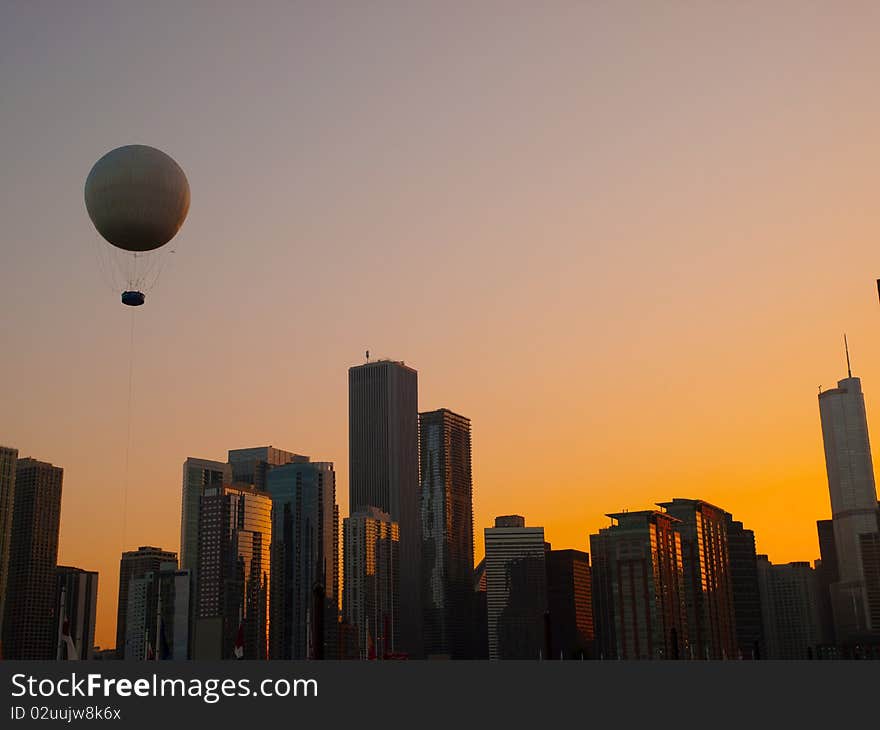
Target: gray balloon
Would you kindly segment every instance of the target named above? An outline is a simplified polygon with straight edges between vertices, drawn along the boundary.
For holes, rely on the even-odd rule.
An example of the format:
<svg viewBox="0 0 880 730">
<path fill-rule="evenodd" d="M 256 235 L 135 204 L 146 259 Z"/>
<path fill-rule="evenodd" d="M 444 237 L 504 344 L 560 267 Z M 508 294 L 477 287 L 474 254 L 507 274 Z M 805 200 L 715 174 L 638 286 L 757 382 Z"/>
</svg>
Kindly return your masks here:
<svg viewBox="0 0 880 730">
<path fill-rule="evenodd" d="M 86 208 L 90 218 L 101 236 L 114 246 L 130 252 L 147 252 L 163 246 L 175 236 L 185 220 L 190 204 L 190 191 L 186 176 L 175 160 L 160 150 L 146 145 L 128 145 L 111 150 L 96 162 L 86 179 L 84 195 Z"/>
</svg>

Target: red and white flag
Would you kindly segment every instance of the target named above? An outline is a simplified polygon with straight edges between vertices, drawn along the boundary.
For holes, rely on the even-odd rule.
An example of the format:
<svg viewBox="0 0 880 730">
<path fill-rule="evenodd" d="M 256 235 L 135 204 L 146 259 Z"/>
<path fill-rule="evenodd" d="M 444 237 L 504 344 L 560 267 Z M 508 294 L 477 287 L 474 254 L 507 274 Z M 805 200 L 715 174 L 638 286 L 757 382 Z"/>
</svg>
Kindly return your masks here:
<svg viewBox="0 0 880 730">
<path fill-rule="evenodd" d="M 244 654 L 244 625 L 242 621 L 239 626 L 233 650 L 234 656 L 237 659 L 242 659 Z"/>
</svg>

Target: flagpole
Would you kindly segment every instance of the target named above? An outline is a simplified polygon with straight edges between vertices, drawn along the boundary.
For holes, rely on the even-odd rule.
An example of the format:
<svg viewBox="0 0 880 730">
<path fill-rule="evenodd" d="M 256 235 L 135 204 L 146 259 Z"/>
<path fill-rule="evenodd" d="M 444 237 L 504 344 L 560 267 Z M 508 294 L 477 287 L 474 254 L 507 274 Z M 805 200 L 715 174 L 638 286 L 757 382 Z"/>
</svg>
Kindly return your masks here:
<svg viewBox="0 0 880 730">
<path fill-rule="evenodd" d="M 158 661 L 161 650 L 161 639 L 160 635 L 161 627 L 161 603 L 162 599 L 161 592 L 161 579 L 158 575 L 156 579 L 157 585 L 157 616 L 156 627 L 155 660 Z"/>
<path fill-rule="evenodd" d="M 56 660 L 59 661 L 62 659 L 62 648 L 63 638 L 62 634 L 63 630 L 63 623 L 65 618 L 66 594 L 66 586 L 62 584 L 60 599 L 60 605 L 58 626 L 57 635 Z"/>
</svg>

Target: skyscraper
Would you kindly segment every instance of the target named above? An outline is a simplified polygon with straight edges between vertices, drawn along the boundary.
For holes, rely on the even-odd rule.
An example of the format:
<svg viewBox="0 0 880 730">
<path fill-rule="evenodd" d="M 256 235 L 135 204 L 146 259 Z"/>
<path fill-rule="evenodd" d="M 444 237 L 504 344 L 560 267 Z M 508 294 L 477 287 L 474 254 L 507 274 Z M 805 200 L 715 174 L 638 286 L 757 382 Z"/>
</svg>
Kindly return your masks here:
<svg viewBox="0 0 880 730">
<path fill-rule="evenodd" d="M 524 518 L 518 515 L 496 517 L 494 528 L 485 528 L 487 604 L 489 659 L 537 659 L 546 654 L 545 637 L 545 624 L 547 608 L 547 576 L 545 556 L 544 527 L 526 527 Z"/>
<path fill-rule="evenodd" d="M 7 591 L 7 578 L 10 547 L 15 485 L 15 479 L 18 456 L 18 450 L 0 445 L 0 642 L 2 642 L 2 632 L 4 608 Z"/>
<path fill-rule="evenodd" d="M 199 538 L 199 565 L 198 569 L 194 659 L 228 659 L 236 656 L 236 649 L 241 647 L 244 659 L 265 659 L 267 655 L 270 565 L 270 548 L 272 536 L 271 517 L 272 502 L 270 495 L 251 486 L 234 484 L 206 487 L 200 503 Z"/>
<path fill-rule="evenodd" d="M 833 519 L 817 520 L 817 534 L 820 552 L 820 558 L 815 565 L 818 596 L 818 607 L 821 630 L 821 643 L 827 647 L 835 646 L 837 642 L 832 603 L 831 598 L 831 587 L 839 582 L 838 560 L 834 537 Z"/>
<path fill-rule="evenodd" d="M 192 605 L 194 594 L 192 575 L 189 570 L 178 570 L 175 562 L 162 563 L 158 571 L 150 571 L 130 582 L 126 628 L 127 660 L 185 660 L 192 657 L 193 617 Z"/>
<path fill-rule="evenodd" d="M 614 522 L 590 537 L 593 583 L 594 611 L 597 635 L 600 639 L 599 656 L 605 659 L 689 659 L 686 603 L 682 557 L 681 533 L 676 529 L 679 521 L 668 513 L 647 510 L 607 514 Z"/>
<path fill-rule="evenodd" d="M 266 491 L 267 485 L 267 476 L 270 470 L 275 467 L 291 463 L 309 462 L 310 458 L 270 446 L 236 449 L 228 451 L 228 459 L 231 470 L 231 481 L 240 484 L 250 484 L 260 491 Z"/>
<path fill-rule="evenodd" d="M 675 528 L 681 535 L 682 556 L 685 596 L 688 612 L 688 640 L 691 657 L 699 659 L 734 659 L 739 653 L 736 636 L 732 583 L 729 568 L 727 522 L 725 511 L 701 500 L 675 498 L 671 501 L 658 504 L 676 519 Z"/>
<path fill-rule="evenodd" d="M 877 498 L 864 401 L 860 380 L 848 370 L 848 377 L 838 382 L 838 387 L 820 393 L 818 397 L 831 505 L 834 537 L 838 561 L 838 582 L 831 585 L 832 607 L 838 641 L 849 642 L 871 631 L 880 632 L 880 626 L 873 626 L 869 609 L 861 545 L 861 535 L 877 533 L 880 528 L 878 524 Z"/>
<path fill-rule="evenodd" d="M 733 520 L 732 514 L 726 513 L 729 562 L 738 653 L 742 659 L 761 659 L 766 658 L 761 600 L 758 580 L 756 546 L 754 532 L 745 528 L 742 522 Z"/>
<path fill-rule="evenodd" d="M 772 565 L 766 555 L 758 555 L 757 562 L 768 659 L 799 660 L 816 658 L 816 650 L 821 641 L 821 629 L 818 611 L 817 586 L 814 570 L 807 562 L 795 562 L 783 565 Z"/>
<path fill-rule="evenodd" d="M 60 659 L 75 659 L 88 660 L 92 658 L 94 648 L 98 579 L 98 573 L 71 566 L 58 566 L 56 572 L 56 615 L 62 624 L 61 629 L 66 624 L 76 652 L 76 657 L 69 656 L 69 648 L 65 642 L 59 642 L 56 656 Z"/>
<path fill-rule="evenodd" d="M 339 564 L 337 510 L 335 498 L 335 472 L 331 462 L 293 462 L 270 470 L 267 479 L 267 488 L 272 500 L 271 583 L 270 614 L 270 657 L 274 659 L 337 659 Z"/>
<path fill-rule="evenodd" d="M 380 658 L 398 652 L 400 615 L 399 598 L 399 530 L 388 514 L 368 506 L 343 520 L 344 546 L 343 617 L 345 622 L 356 634 L 357 653 L 362 658 Z"/>
<path fill-rule="evenodd" d="M 7 580 L 7 594 L 3 630 L 3 658 L 8 659 L 26 659 L 39 660 L 54 659 L 57 622 L 55 599 L 57 558 L 63 473 L 62 468 L 30 458 L 17 460 L 15 483 L 15 492 Z"/>
<path fill-rule="evenodd" d="M 232 482 L 232 470 L 230 465 L 222 462 L 189 457 L 183 463 L 182 486 L 181 521 L 180 562 L 181 569 L 187 569 L 195 573 L 198 565 L 198 530 L 199 502 L 206 486 Z"/>
<path fill-rule="evenodd" d="M 546 553 L 548 606 L 548 642 L 550 659 L 592 659 L 594 635 L 591 572 L 588 553 L 579 550 L 565 549 L 561 550 L 551 550 Z"/>
<path fill-rule="evenodd" d="M 383 360 L 349 368 L 349 462 L 350 510 L 352 514 L 368 507 L 375 507 L 388 514 L 400 527 L 400 634 L 402 651 L 413 657 L 421 657 L 423 653 L 421 630 L 422 613 L 420 595 L 421 527 L 419 503 L 417 372 L 402 362 Z"/>
<path fill-rule="evenodd" d="M 421 570 L 423 614 L 424 652 L 429 657 L 469 658 L 473 656 L 473 597 L 473 538 L 471 436 L 469 419 L 444 409 L 419 414 L 420 473 L 421 477 Z"/>
<path fill-rule="evenodd" d="M 159 547 L 147 546 L 141 546 L 135 551 L 127 551 L 122 553 L 120 563 L 117 611 L 116 646 L 117 659 L 133 658 L 132 652 L 139 652 L 141 648 L 134 646 L 126 646 L 127 640 L 126 628 L 129 605 L 129 592 L 131 581 L 142 577 L 149 572 L 158 572 L 163 564 L 172 563 L 176 568 L 178 559 L 177 552 L 167 551 Z"/>
</svg>

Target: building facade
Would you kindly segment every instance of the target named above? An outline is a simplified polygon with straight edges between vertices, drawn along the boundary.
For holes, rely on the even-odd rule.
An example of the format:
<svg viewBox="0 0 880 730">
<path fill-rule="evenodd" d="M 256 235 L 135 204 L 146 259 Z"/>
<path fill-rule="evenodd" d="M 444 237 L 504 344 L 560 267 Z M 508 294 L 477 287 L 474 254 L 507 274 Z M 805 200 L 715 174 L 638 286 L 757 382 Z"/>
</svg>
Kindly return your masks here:
<svg viewBox="0 0 880 730">
<path fill-rule="evenodd" d="M 66 628 L 73 644 L 75 656 L 70 656 L 70 647 L 65 641 L 57 641 L 56 659 L 75 659 L 88 660 L 93 658 L 95 634 L 98 580 L 98 573 L 71 566 L 58 566 L 56 570 L 56 614 L 61 625 L 60 629 Z"/>
<path fill-rule="evenodd" d="M 308 462 L 310 457 L 279 449 L 271 445 L 267 446 L 230 450 L 228 454 L 228 460 L 231 471 L 231 481 L 236 483 L 253 485 L 258 491 L 266 491 L 268 474 L 274 467 L 281 466 L 289 463 Z"/>
<path fill-rule="evenodd" d="M 400 572 L 400 543 L 399 528 L 389 515 L 372 506 L 356 512 L 343 520 L 344 547 L 343 620 L 355 635 L 355 653 L 362 659 L 379 659 L 397 654 L 399 648 L 400 607 L 399 594 Z"/>
<path fill-rule="evenodd" d="M 270 495 L 249 485 L 207 486 L 200 502 L 199 538 L 199 562 L 197 578 L 197 602 L 193 659 L 231 659 L 242 653 L 244 659 L 266 659 L 268 652 L 270 553 L 272 534 L 271 516 L 272 502 Z"/>
<path fill-rule="evenodd" d="M 759 555 L 757 562 L 767 649 L 767 658 L 782 660 L 801 660 L 817 658 L 817 649 L 821 643 L 821 626 L 818 611 L 818 596 L 815 572 L 808 562 L 795 562 L 783 565 L 772 565 L 766 555 Z"/>
<path fill-rule="evenodd" d="M 593 659 L 594 627 L 592 601 L 592 587 L 589 554 L 580 550 L 566 549 L 562 550 L 551 550 L 546 553 L 548 606 L 547 641 L 550 659 Z"/>
<path fill-rule="evenodd" d="M 192 658 L 194 582 L 191 571 L 177 569 L 176 562 L 163 563 L 157 571 L 152 571 L 132 580 L 130 585 L 126 629 L 127 660 L 169 660 L 182 661 Z"/>
<path fill-rule="evenodd" d="M 733 520 L 732 514 L 726 514 L 727 523 L 728 552 L 738 653 L 737 658 L 756 660 L 766 658 L 760 589 L 758 579 L 756 545 L 754 531 L 745 528 L 742 522 Z"/>
<path fill-rule="evenodd" d="M 180 568 L 189 570 L 195 573 L 198 565 L 198 523 L 200 499 L 207 485 L 220 485 L 232 482 L 231 465 L 221 462 L 190 457 L 183 463 L 181 517 Z"/>
<path fill-rule="evenodd" d="M 446 409 L 419 414 L 419 434 L 421 489 L 420 505 L 422 542 L 421 549 L 421 567 L 424 649 L 426 657 L 469 658 L 473 655 L 474 630 L 473 573 L 474 568 L 473 537 L 471 438 L 470 420 Z"/>
<path fill-rule="evenodd" d="M 526 527 L 524 518 L 516 514 L 496 518 L 494 527 L 485 529 L 485 560 L 488 648 L 489 659 L 536 659 L 546 656 L 547 573 L 546 566 L 546 550 L 543 527 Z"/>
<path fill-rule="evenodd" d="M 683 659 L 690 658 L 681 538 L 677 519 L 667 513 L 648 510 L 608 514 L 613 524 L 590 537 L 592 562 L 594 614 L 599 645 L 599 659 Z"/>
<path fill-rule="evenodd" d="M 17 449 L 0 445 L 0 642 L 2 642 L 2 632 L 4 608 L 7 591 L 7 577 L 11 543 L 11 535 L 16 473 L 18 454 Z"/>
<path fill-rule="evenodd" d="M 676 519 L 675 528 L 681 535 L 681 541 L 685 596 L 688 613 L 688 641 L 690 658 L 719 660 L 736 658 L 739 653 L 736 634 L 732 583 L 729 568 L 728 541 L 726 512 L 702 500 L 676 498 L 671 501 L 658 504 Z"/>
<path fill-rule="evenodd" d="M 47 660 L 56 658 L 57 608 L 55 601 L 57 559 L 63 475 L 63 470 L 49 463 L 25 457 L 17 460 L 12 525 L 11 531 L 2 645 L 3 659 Z"/>
<path fill-rule="evenodd" d="M 421 593 L 421 537 L 418 436 L 418 395 L 417 372 L 402 362 L 380 360 L 349 368 L 349 506 L 352 514 L 368 507 L 374 507 L 388 514 L 400 527 L 400 640 L 402 652 L 414 658 L 423 656 Z"/>
<path fill-rule="evenodd" d="M 152 546 L 141 546 L 135 551 L 127 551 L 122 553 L 120 562 L 117 613 L 116 646 L 117 656 L 120 660 L 131 657 L 139 650 L 137 646 L 128 646 L 126 628 L 129 604 L 129 592 L 131 581 L 142 577 L 149 572 L 158 572 L 163 564 L 171 563 L 176 567 L 178 563 L 178 557 L 176 552 Z"/>
<path fill-rule="evenodd" d="M 267 479 L 267 488 L 272 500 L 271 583 L 270 616 L 270 657 L 274 659 L 337 659 L 339 599 L 338 593 L 339 583 L 338 510 L 335 499 L 335 472 L 331 462 L 293 462 L 271 469 Z"/>
<path fill-rule="evenodd" d="M 848 378 L 839 381 L 836 388 L 822 392 L 818 396 L 832 515 L 834 539 L 838 563 L 838 581 L 830 586 L 832 608 L 837 640 L 844 643 L 867 633 L 880 631 L 880 626 L 873 626 L 869 607 L 861 545 L 861 535 L 878 533 L 877 498 L 864 399 L 860 379 L 850 374 Z"/>
</svg>

